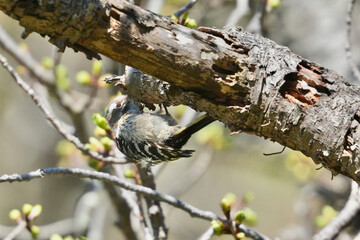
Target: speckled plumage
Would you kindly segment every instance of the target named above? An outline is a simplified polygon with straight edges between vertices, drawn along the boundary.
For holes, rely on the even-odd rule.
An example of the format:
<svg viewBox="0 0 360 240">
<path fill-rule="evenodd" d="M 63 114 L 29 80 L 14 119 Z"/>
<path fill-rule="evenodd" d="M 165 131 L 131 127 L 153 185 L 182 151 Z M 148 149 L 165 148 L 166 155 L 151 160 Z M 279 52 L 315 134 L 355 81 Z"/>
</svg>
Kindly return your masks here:
<svg viewBox="0 0 360 240">
<path fill-rule="evenodd" d="M 144 112 L 140 104 L 125 95 L 121 95 L 112 100 L 107 109 L 106 118 L 110 127 L 115 134 L 116 138 L 117 146 L 122 153 L 129 158 L 130 161 L 146 163 L 144 165 L 153 165 L 165 161 L 171 161 L 183 157 L 190 157 L 195 150 L 182 150 L 181 147 L 185 144 L 192 134 L 204 127 L 214 120 L 207 115 L 187 127 L 183 128 L 168 114 L 162 114 L 148 113 Z"/>
</svg>

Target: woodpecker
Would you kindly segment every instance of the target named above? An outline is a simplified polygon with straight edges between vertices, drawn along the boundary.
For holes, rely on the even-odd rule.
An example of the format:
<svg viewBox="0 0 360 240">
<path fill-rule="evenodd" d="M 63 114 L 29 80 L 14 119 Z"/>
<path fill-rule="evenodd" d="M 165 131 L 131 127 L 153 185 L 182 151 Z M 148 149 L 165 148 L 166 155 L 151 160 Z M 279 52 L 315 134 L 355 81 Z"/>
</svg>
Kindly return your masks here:
<svg viewBox="0 0 360 240">
<path fill-rule="evenodd" d="M 120 95 L 112 100 L 108 105 L 105 118 L 116 137 L 116 143 L 119 150 L 131 161 L 142 164 L 144 167 L 154 165 L 162 162 L 175 160 L 184 157 L 190 157 L 195 150 L 183 150 L 181 149 L 193 134 L 214 121 L 214 119 L 207 115 L 202 116 L 186 127 L 182 127 L 172 118 L 170 114 L 161 114 L 144 112 L 140 103 L 125 95 Z"/>
</svg>

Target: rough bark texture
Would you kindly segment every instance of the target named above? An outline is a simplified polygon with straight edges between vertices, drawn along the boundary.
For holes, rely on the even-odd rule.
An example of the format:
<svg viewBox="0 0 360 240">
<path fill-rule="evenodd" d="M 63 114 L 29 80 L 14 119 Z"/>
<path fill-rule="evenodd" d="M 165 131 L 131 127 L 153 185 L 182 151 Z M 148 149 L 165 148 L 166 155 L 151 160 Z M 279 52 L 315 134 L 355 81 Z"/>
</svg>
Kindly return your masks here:
<svg viewBox="0 0 360 240">
<path fill-rule="evenodd" d="M 63 0 L 43 1 L 24 0 L 20 1 L 0 0 L 0 9 L 10 16 L 18 20 L 28 33 L 34 31 L 50 37 L 50 41 L 62 49 L 69 47 L 85 52 L 88 57 L 99 57 L 98 52 L 115 60 L 137 68 L 167 82 L 141 80 L 133 85 L 124 86 L 144 101 L 163 102 L 174 104 L 184 103 L 198 110 L 207 112 L 224 123 L 234 132 L 241 131 L 265 137 L 303 153 L 332 171 L 334 175 L 341 173 L 360 183 L 359 161 L 358 157 L 360 132 L 360 103 L 359 88 L 346 83 L 341 76 L 293 53 L 286 47 L 280 46 L 268 39 L 248 33 L 238 28 L 220 30 L 208 28 L 190 29 L 176 24 L 169 19 L 152 13 L 123 1 L 88 0 L 78 1 Z"/>
</svg>

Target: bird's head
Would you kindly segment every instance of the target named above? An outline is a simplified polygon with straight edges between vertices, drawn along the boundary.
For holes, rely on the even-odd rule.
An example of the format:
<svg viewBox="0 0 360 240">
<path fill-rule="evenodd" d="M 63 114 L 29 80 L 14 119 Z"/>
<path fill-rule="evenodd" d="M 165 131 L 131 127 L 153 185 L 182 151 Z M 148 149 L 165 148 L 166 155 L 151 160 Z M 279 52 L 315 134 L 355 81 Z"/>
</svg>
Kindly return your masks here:
<svg viewBox="0 0 360 240">
<path fill-rule="evenodd" d="M 137 104 L 130 98 L 126 95 L 121 95 L 116 97 L 109 103 L 109 104 L 107 108 L 105 117 L 110 127 L 111 127 L 112 129 L 115 124 L 124 114 L 128 113 L 132 113 L 141 112 L 141 110 Z"/>
</svg>

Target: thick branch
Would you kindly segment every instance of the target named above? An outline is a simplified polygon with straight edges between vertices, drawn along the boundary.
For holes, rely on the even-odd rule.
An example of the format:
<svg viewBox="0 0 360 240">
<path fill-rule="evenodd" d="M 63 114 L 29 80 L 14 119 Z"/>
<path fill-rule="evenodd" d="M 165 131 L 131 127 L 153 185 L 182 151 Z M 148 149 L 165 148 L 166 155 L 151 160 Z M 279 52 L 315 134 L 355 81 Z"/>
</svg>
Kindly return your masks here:
<svg viewBox="0 0 360 240">
<path fill-rule="evenodd" d="M 313 237 L 313 240 L 329 240 L 336 239 L 340 232 L 352 222 L 357 215 L 360 210 L 360 192 L 359 185 L 352 181 L 352 188 L 351 193 L 347 202 L 336 218 L 335 218 L 325 227 L 318 233 Z"/>
<path fill-rule="evenodd" d="M 152 13 L 125 1 L 117 0 L 108 1 L 102 0 L 63 1 L 0 0 L 0 10 L 18 20 L 28 33 L 34 31 L 50 37 L 50 41 L 62 49 L 67 46 L 84 52 L 90 57 L 98 57 L 97 53 L 108 56 L 115 60 L 139 69 L 172 84 L 166 89 L 143 89 L 144 83 L 139 84 L 138 92 L 153 90 L 150 95 L 139 96 L 142 100 L 157 101 L 166 101 L 172 104 L 184 103 L 198 110 L 204 111 L 223 122 L 234 132 L 241 131 L 265 137 L 310 156 L 317 163 L 321 163 L 334 174 L 341 173 L 350 177 L 360 183 L 359 161 L 358 157 L 360 133 L 360 102 L 359 89 L 344 82 L 343 78 L 334 72 L 324 68 L 293 53 L 287 48 L 279 45 L 265 38 L 245 32 L 240 29 L 232 28 L 222 30 L 206 28 L 194 30 L 176 24 L 169 19 Z"/>
</svg>

